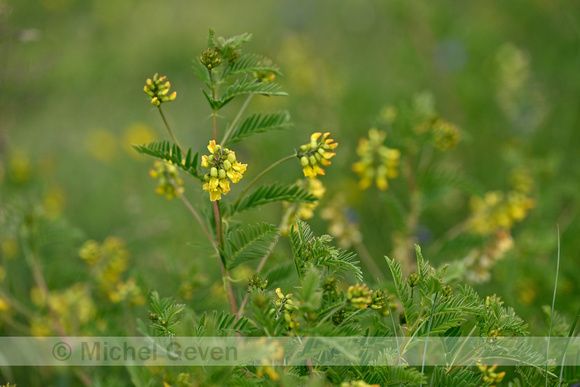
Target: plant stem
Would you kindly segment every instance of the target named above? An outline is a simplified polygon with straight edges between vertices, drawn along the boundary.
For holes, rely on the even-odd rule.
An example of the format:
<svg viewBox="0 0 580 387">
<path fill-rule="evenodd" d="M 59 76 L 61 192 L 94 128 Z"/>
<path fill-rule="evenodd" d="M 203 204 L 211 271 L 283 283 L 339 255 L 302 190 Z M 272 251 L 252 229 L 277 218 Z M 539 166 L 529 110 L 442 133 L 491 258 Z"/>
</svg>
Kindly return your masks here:
<svg viewBox="0 0 580 387">
<path fill-rule="evenodd" d="M 385 277 L 381 270 L 372 257 L 366 247 L 362 242 L 355 242 L 354 246 L 357 253 L 369 271 L 378 276 L 380 281 L 385 281 Z"/>
<path fill-rule="evenodd" d="M 437 292 L 434 299 L 430 317 L 427 330 L 427 334 L 425 344 L 422 362 L 421 373 L 424 373 L 425 360 L 426 358 L 428 341 L 431 328 L 432 324 L 433 316 L 439 293 Z"/>
<path fill-rule="evenodd" d="M 178 141 L 174 135 L 166 118 L 160 105 L 159 107 L 158 105 L 158 110 L 167 129 L 172 139 L 177 146 L 185 157 L 186 154 Z"/>
<path fill-rule="evenodd" d="M 202 220 L 200 216 L 191 203 L 187 199 L 179 190 L 177 185 L 172 181 L 171 183 L 182 201 L 197 221 L 202 229 L 207 238 L 210 242 L 221 264 L 220 254 L 219 256 L 219 250 L 217 247 L 216 243 L 212 237 L 209 231 Z"/>
<path fill-rule="evenodd" d="M 559 272 L 560 260 L 560 238 L 559 223 L 557 226 L 557 263 L 555 280 L 552 303 L 548 335 L 547 349 L 546 353 L 545 386 L 547 387 L 548 383 L 548 366 L 550 343 L 551 333 L 554 316 L 555 303 Z"/>
<path fill-rule="evenodd" d="M 296 153 L 285 157 L 277 161 L 265 169 L 251 181 L 247 187 L 243 190 L 234 204 L 234 207 L 238 204 L 241 199 L 250 188 L 263 176 L 272 169 L 278 165 L 282 163 L 295 157 L 296 157 Z"/>
<path fill-rule="evenodd" d="M 253 94 L 249 94 L 245 101 L 244 102 L 237 115 L 226 132 L 221 142 L 222 145 L 225 144 L 231 133 L 235 127 L 235 126 L 241 117 L 243 113 L 247 107 L 253 96 Z"/>
</svg>

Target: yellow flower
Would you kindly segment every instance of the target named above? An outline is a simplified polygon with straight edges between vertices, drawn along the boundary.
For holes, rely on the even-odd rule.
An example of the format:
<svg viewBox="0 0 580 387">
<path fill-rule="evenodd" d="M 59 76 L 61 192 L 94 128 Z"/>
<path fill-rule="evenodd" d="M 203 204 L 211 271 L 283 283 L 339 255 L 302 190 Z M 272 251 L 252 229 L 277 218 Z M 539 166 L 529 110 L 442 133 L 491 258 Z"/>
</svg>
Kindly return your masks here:
<svg viewBox="0 0 580 387">
<path fill-rule="evenodd" d="M 169 162 L 154 161 L 154 168 L 149 171 L 150 176 L 155 179 L 158 179 L 158 184 L 156 188 L 156 193 L 160 195 L 165 195 L 169 201 L 170 200 L 178 196 L 184 192 L 183 180 L 179 177 L 176 166 Z"/>
<path fill-rule="evenodd" d="M 312 179 L 319 175 L 325 175 L 325 171 L 318 164 L 325 166 L 331 165 L 329 159 L 335 156 L 335 152 L 329 152 L 329 150 L 333 150 L 339 145 L 333 139 L 327 138 L 331 135 L 327 131 L 324 135 L 320 132 L 316 132 L 311 135 L 310 142 L 309 144 L 302 145 L 297 153 L 297 156 L 303 168 L 304 176 Z"/>
<path fill-rule="evenodd" d="M 176 93 L 175 91 L 169 95 L 167 95 L 171 86 L 170 82 L 166 81 L 166 76 L 159 77 L 157 72 L 152 79 L 147 79 L 146 84 L 144 87 L 144 91 L 147 95 L 151 97 L 151 104 L 158 107 L 163 103 L 172 101 L 176 99 Z"/>
<path fill-rule="evenodd" d="M 439 119 L 432 125 L 433 137 L 433 143 L 434 147 L 441 151 L 446 151 L 446 150 L 455 148 L 461 139 L 460 130 L 457 126 L 443 119 Z"/>
<path fill-rule="evenodd" d="M 205 183 L 202 189 L 209 192 L 211 201 L 221 200 L 221 196 L 227 194 L 230 190 L 230 182 L 236 184 L 243 178 L 243 174 L 246 170 L 247 164 L 241 164 L 236 158 L 235 152 L 223 147 L 211 140 L 207 148 L 211 154 L 202 156 L 201 166 L 210 170 L 210 172 L 204 176 Z"/>
<path fill-rule="evenodd" d="M 383 143 L 386 137 L 386 133 L 373 128 L 369 129 L 369 138 L 361 138 L 357 149 L 357 153 L 362 159 L 352 165 L 352 170 L 358 174 L 360 179 L 359 184 L 359 188 L 364 190 L 370 187 L 374 181 L 377 186 L 380 190 L 386 190 L 388 187 L 388 179 L 392 179 L 398 176 L 398 167 L 401 154 L 399 150 L 386 147 Z"/>
<path fill-rule="evenodd" d="M 471 231 L 483 235 L 487 235 L 495 232 L 499 229 L 508 230 L 513 227 L 514 223 L 521 221 L 527 216 L 527 212 L 535 206 L 535 201 L 531 198 L 527 197 L 524 193 L 513 191 L 508 192 L 506 196 L 502 191 L 492 191 L 486 193 L 483 198 L 477 196 L 471 197 L 470 204 L 472 214 L 469 220 L 469 224 Z"/>
<path fill-rule="evenodd" d="M 318 206 L 318 201 L 311 203 L 297 203 L 283 202 L 285 212 L 283 218 L 282 225 L 283 223 L 282 231 L 283 235 L 287 235 L 288 231 L 293 224 L 294 226 L 296 218 L 302 219 L 304 220 L 312 218 L 314 214 L 314 209 Z M 326 190 L 324 186 L 320 180 L 315 178 L 303 179 L 297 181 L 296 185 L 306 189 L 311 194 L 318 199 L 321 199 Z"/>
</svg>

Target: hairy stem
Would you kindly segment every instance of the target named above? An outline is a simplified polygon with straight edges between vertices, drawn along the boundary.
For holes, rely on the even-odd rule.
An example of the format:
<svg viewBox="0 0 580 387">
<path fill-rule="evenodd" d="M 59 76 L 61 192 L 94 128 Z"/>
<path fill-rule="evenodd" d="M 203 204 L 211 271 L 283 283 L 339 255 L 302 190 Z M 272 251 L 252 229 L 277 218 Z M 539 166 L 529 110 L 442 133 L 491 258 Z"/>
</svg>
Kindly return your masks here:
<svg viewBox="0 0 580 387">
<path fill-rule="evenodd" d="M 277 161 L 265 169 L 251 181 L 247 187 L 241 192 L 238 198 L 234 204 L 235 207 L 244 196 L 247 191 L 262 177 L 268 172 L 275 167 L 280 164 L 297 156 L 294 154 L 285 157 Z"/>
<path fill-rule="evenodd" d="M 169 124 L 160 105 L 159 107 L 158 105 L 158 110 L 167 129 L 172 139 L 181 151 L 183 156 L 187 155 L 186 154 L 178 141 L 173 133 Z"/>
<path fill-rule="evenodd" d="M 243 104 L 234 120 L 229 127 L 224 136 L 222 139 L 221 144 L 225 144 L 243 113 L 247 107 L 253 96 L 253 94 L 249 94 Z"/>
</svg>

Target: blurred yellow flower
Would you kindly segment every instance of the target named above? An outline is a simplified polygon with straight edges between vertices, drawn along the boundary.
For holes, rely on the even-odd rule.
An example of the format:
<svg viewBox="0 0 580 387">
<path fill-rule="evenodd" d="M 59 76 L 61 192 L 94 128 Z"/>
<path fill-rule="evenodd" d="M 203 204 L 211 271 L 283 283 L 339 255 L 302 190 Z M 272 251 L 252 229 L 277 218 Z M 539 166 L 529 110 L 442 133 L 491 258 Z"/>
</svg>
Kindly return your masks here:
<svg viewBox="0 0 580 387">
<path fill-rule="evenodd" d="M 44 208 L 48 217 L 51 218 L 55 218 L 59 217 L 62 213 L 64 209 L 65 205 L 65 194 L 64 190 L 58 187 L 51 187 L 46 194 L 43 201 Z"/>
<path fill-rule="evenodd" d="M 444 151 L 455 148 L 461 139 L 461 133 L 459 127 L 441 118 L 436 120 L 432 126 L 433 138 L 433 144 L 435 148 L 441 151 Z"/>
<path fill-rule="evenodd" d="M 20 249 L 19 244 L 17 239 L 12 237 L 5 237 L 0 243 L 0 248 L 1 256 L 6 259 L 11 259 L 15 258 L 18 254 Z"/>
<path fill-rule="evenodd" d="M 320 214 L 322 219 L 329 221 L 328 231 L 331 236 L 335 237 L 340 247 L 345 249 L 349 248 L 354 244 L 362 242 L 362 236 L 360 232 L 358 223 L 352 219 L 354 214 L 349 214 L 349 210 L 346 204 L 346 200 L 343 195 L 339 194 L 329 202 L 327 206 L 322 209 Z"/>
<path fill-rule="evenodd" d="M 0 297 L 0 313 L 9 311 L 10 310 L 10 306 L 7 300 L 5 300 L 1 295 Z"/>
<path fill-rule="evenodd" d="M 469 226 L 472 231 L 479 234 L 487 235 L 497 231 L 499 229 L 509 230 L 513 227 L 514 223 L 523 220 L 527 215 L 528 211 L 535 206 L 535 201 L 524 194 L 516 191 L 509 191 L 507 195 L 500 191 L 490 191 L 485 194 L 483 198 L 474 195 L 470 200 L 470 206 L 472 214 L 469 220 Z"/>
<path fill-rule="evenodd" d="M 149 171 L 150 176 L 155 179 L 158 179 L 158 184 L 155 192 L 160 195 L 165 195 L 168 200 L 170 200 L 178 196 L 184 192 L 183 180 L 179 177 L 176 166 L 169 162 L 154 161 L 154 168 Z"/>
<path fill-rule="evenodd" d="M 93 129 L 88 134 L 85 140 L 85 149 L 92 157 L 99 161 L 106 163 L 110 162 L 116 158 L 118 149 L 118 139 L 113 133 L 105 129 Z"/>
<path fill-rule="evenodd" d="M 388 179 L 392 179 L 398 176 L 398 167 L 401 154 L 399 150 L 386 147 L 383 143 L 386 138 L 386 133 L 375 128 L 369 129 L 369 137 L 360 139 L 357 149 L 357 153 L 362 159 L 352 165 L 352 170 L 358 174 L 360 179 L 359 184 L 360 189 L 366 189 L 370 187 L 374 181 L 377 187 L 381 190 L 386 190 L 388 187 Z"/>
<path fill-rule="evenodd" d="M 154 130 L 149 126 L 145 124 L 139 122 L 135 122 L 127 127 L 123 135 L 123 149 L 130 155 L 136 159 L 141 161 L 145 161 L 147 159 L 135 151 L 131 144 L 147 144 L 157 139 Z"/>
<path fill-rule="evenodd" d="M 28 154 L 21 150 L 14 150 L 11 154 L 8 163 L 8 167 L 9 175 L 12 179 L 14 181 L 18 183 L 23 183 L 29 180 L 32 176 L 32 163 Z"/>
<path fill-rule="evenodd" d="M 283 225 L 281 231 L 283 235 L 287 235 L 289 228 L 296 223 L 296 218 L 306 220 L 313 217 L 315 208 L 318 206 L 319 201 L 311 203 L 299 203 L 283 202 L 284 214 L 282 223 Z M 320 200 L 325 193 L 326 189 L 320 180 L 315 178 L 311 179 L 307 178 L 296 181 L 296 185 L 303 187 L 311 194 Z"/>
</svg>

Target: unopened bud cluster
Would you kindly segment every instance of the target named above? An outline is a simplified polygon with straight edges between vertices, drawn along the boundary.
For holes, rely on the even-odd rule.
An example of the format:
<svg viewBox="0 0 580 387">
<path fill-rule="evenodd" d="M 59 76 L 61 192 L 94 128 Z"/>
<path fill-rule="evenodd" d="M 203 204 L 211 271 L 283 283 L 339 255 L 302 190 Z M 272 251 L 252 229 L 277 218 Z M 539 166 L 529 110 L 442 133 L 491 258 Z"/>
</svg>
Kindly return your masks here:
<svg viewBox="0 0 580 387">
<path fill-rule="evenodd" d="M 489 384 L 498 383 L 502 381 L 506 373 L 505 371 L 501 372 L 496 372 L 497 364 L 490 367 L 489 366 L 478 363 L 477 366 L 482 375 L 482 381 Z"/>
<path fill-rule="evenodd" d="M 324 134 L 317 132 L 311 135 L 311 139 L 309 144 L 302 145 L 297 153 L 299 159 L 303 168 L 303 172 L 305 176 L 312 179 L 319 175 L 325 175 L 325 171 L 318 164 L 325 166 L 331 165 L 329 159 L 335 156 L 335 152 L 330 152 L 328 151 L 333 150 L 339 145 L 332 139 L 328 138 L 330 135 L 329 131 Z"/>
<path fill-rule="evenodd" d="M 212 139 L 207 148 L 210 152 L 210 155 L 203 155 L 201 163 L 203 167 L 207 168 L 211 171 L 204 176 L 205 183 L 202 189 L 209 192 L 211 201 L 221 200 L 221 195 L 227 194 L 230 190 L 229 182 L 238 183 L 242 178 L 248 164 L 241 164 L 237 160 L 234 152 L 217 144 Z"/>
<path fill-rule="evenodd" d="M 218 53 L 217 49 L 213 48 L 207 48 L 202 54 L 200 58 L 200 62 L 201 62 L 203 66 L 210 70 L 219 66 L 221 62 L 221 61 L 218 57 Z"/>
<path fill-rule="evenodd" d="M 361 138 L 357 149 L 357 153 L 361 158 L 361 160 L 353 164 L 352 168 L 360 177 L 359 185 L 360 189 L 366 189 L 370 187 L 374 181 L 380 190 L 386 190 L 388 187 L 388 180 L 398 177 L 398 167 L 401 154 L 399 150 L 386 147 L 383 143 L 386 138 L 386 133 L 373 128 L 369 130 L 369 138 Z"/>
<path fill-rule="evenodd" d="M 255 274 L 250 278 L 249 283 L 249 288 L 252 289 L 261 290 L 265 290 L 267 286 L 268 282 L 268 280 L 263 280 L 262 278 L 259 274 Z"/>
<path fill-rule="evenodd" d="M 179 177 L 176 166 L 168 162 L 154 161 L 154 168 L 149 171 L 151 177 L 158 180 L 158 184 L 155 192 L 160 195 L 165 195 L 169 201 L 170 200 L 178 196 L 184 192 L 183 184 L 183 180 Z"/>
<path fill-rule="evenodd" d="M 151 104 L 158 107 L 162 104 L 160 103 L 169 102 L 175 100 L 177 94 L 175 90 L 171 95 L 169 92 L 171 85 L 169 81 L 166 81 L 166 76 L 159 77 L 157 72 L 152 79 L 148 78 L 144 87 L 144 90 L 147 95 L 151 97 Z"/>
<path fill-rule="evenodd" d="M 365 309 L 372 303 L 372 299 L 373 291 L 369 289 L 366 284 L 357 284 L 348 288 L 347 296 L 347 300 L 350 304 L 352 306 L 357 309 Z"/>
</svg>

